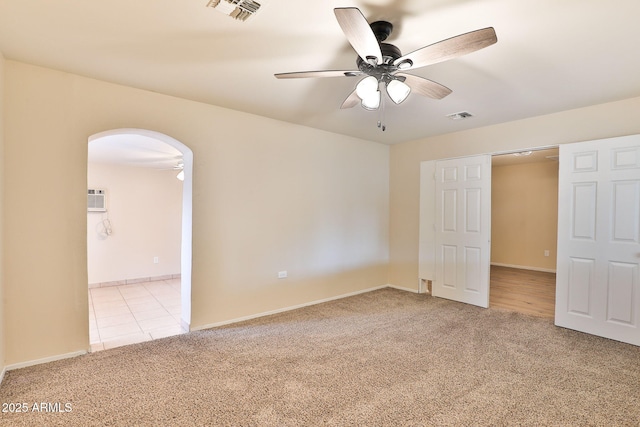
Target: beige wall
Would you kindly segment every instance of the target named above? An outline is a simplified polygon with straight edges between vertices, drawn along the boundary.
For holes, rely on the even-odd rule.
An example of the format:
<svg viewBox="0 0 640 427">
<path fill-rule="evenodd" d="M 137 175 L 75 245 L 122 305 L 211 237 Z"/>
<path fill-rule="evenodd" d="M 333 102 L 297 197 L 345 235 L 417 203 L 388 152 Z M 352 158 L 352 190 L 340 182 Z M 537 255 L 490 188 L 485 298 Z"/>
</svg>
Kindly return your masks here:
<svg viewBox="0 0 640 427">
<path fill-rule="evenodd" d="M 510 151 L 640 133 L 640 122 L 637 118 L 640 105 L 640 97 L 609 103 L 476 129 L 448 134 L 392 146 L 390 156 L 390 253 L 389 280 L 392 285 L 418 289 L 419 208 L 420 161 L 431 160 L 478 154 Z"/>
<path fill-rule="evenodd" d="M 4 296 L 4 279 L 5 275 L 4 262 L 4 206 L 4 172 L 5 168 L 4 163 L 4 82 L 4 75 L 5 61 L 1 51 L 0 54 L 0 372 L 3 372 L 6 365 L 5 350 L 5 310 L 6 302 Z"/>
<path fill-rule="evenodd" d="M 73 353 L 88 348 L 86 180 L 88 136 L 116 128 L 141 128 L 165 133 L 190 147 L 194 152 L 192 327 L 198 327 L 388 284 L 418 289 L 419 164 L 425 160 L 538 147 L 585 140 L 640 133 L 640 97 L 632 99 L 425 139 L 390 147 L 180 99 L 116 85 L 12 61 L 4 61 L 4 271 L 3 275 L 5 366 Z M 276 279 L 279 270 L 288 270 L 288 279 Z"/>
<path fill-rule="evenodd" d="M 556 271 L 557 222 L 558 200 L 558 161 L 542 161 L 532 163 L 498 166 L 492 167 L 491 234 L 491 263 L 543 270 Z M 549 250 L 549 256 L 544 256 L 544 250 Z"/>
<path fill-rule="evenodd" d="M 163 132 L 193 149 L 193 228 L 192 327 L 196 328 L 244 316 L 275 310 L 387 284 L 389 205 L 389 150 L 387 146 L 163 95 L 102 82 L 12 61 L 6 61 L 5 114 L 6 184 L 5 194 L 6 328 L 7 364 L 16 364 L 88 349 L 86 187 L 88 137 L 99 132 L 120 128 L 139 128 Z M 277 280 L 277 271 L 288 270 L 289 278 Z"/>
<path fill-rule="evenodd" d="M 88 283 L 91 284 L 157 277 L 180 273 L 182 182 L 175 178 L 178 171 L 114 165 L 90 163 L 88 167 L 87 181 L 89 188 L 104 188 L 107 193 L 107 213 L 95 212 L 87 212 L 87 235 Z M 108 219 L 111 225 L 112 234 L 106 235 L 103 220 Z M 154 257 L 158 257 L 158 263 L 154 263 Z"/>
</svg>

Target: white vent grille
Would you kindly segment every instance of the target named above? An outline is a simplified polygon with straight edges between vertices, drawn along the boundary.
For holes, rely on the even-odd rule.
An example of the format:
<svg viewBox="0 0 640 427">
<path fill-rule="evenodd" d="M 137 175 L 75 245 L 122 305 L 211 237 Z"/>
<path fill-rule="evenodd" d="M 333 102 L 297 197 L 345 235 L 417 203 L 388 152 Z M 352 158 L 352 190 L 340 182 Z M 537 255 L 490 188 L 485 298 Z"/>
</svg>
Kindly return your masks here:
<svg viewBox="0 0 640 427">
<path fill-rule="evenodd" d="M 452 120 L 463 120 L 474 116 L 470 113 L 466 111 L 462 111 L 462 112 L 455 113 L 447 115 L 448 118 Z"/>
<path fill-rule="evenodd" d="M 209 7 L 215 8 L 219 11 L 236 19 L 244 21 L 259 10 L 262 4 L 254 0 L 210 0 L 207 5 Z"/>
<path fill-rule="evenodd" d="M 102 189 L 88 189 L 88 201 L 87 199 L 88 212 L 106 212 L 106 190 Z"/>
</svg>

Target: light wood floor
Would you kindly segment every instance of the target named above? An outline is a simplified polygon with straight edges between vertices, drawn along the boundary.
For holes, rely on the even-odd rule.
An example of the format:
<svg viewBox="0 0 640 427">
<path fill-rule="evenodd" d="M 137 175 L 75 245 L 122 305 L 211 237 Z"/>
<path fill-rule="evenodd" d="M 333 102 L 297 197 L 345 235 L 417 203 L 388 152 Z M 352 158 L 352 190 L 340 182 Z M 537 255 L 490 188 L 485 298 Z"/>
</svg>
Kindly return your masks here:
<svg viewBox="0 0 640 427">
<path fill-rule="evenodd" d="M 556 277 L 555 273 L 542 272 L 495 266 L 491 266 L 490 277 L 490 307 L 507 309 L 531 315 L 553 318 L 555 310 L 555 283 Z"/>
</svg>

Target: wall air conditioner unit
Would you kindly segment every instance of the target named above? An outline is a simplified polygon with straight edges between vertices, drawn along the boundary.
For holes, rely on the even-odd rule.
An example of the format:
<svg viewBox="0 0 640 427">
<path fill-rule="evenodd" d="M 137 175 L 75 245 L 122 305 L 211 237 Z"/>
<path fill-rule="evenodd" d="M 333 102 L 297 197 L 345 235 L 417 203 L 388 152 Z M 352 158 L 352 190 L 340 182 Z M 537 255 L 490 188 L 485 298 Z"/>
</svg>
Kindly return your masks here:
<svg viewBox="0 0 640 427">
<path fill-rule="evenodd" d="M 106 212 L 106 190 L 102 189 L 88 189 L 88 199 L 87 204 L 88 208 L 88 212 Z"/>
</svg>

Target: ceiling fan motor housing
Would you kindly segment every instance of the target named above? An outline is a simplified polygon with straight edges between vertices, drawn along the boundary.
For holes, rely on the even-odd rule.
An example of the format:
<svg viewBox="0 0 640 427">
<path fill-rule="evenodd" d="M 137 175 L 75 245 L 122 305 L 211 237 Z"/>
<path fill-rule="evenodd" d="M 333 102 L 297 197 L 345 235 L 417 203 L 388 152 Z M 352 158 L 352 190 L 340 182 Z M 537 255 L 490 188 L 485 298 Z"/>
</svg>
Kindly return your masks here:
<svg viewBox="0 0 640 427">
<path fill-rule="evenodd" d="M 380 77 L 386 74 L 390 74 L 398 70 L 397 66 L 393 64 L 396 59 L 402 56 L 400 49 L 391 44 L 385 43 L 380 43 L 380 49 L 382 54 L 383 62 L 382 64 L 373 65 L 358 56 L 356 62 L 359 70 L 366 74 Z"/>
<path fill-rule="evenodd" d="M 394 45 L 386 43 L 380 43 L 381 50 L 383 58 L 383 62 L 386 64 L 390 64 L 394 62 L 394 61 L 402 56 L 400 49 Z"/>
<path fill-rule="evenodd" d="M 359 70 L 366 74 L 381 77 L 382 75 L 391 73 L 399 69 L 392 64 L 396 59 L 402 56 L 400 49 L 394 45 L 387 43 L 382 43 L 391 35 L 393 29 L 393 25 L 386 21 L 377 21 L 370 24 L 370 26 L 379 44 L 382 55 L 383 63 L 374 65 L 362 58 L 358 56 L 356 62 Z"/>
<path fill-rule="evenodd" d="M 376 38 L 379 42 L 383 42 L 389 37 L 393 30 L 393 25 L 386 21 L 376 21 L 372 23 L 371 22 L 370 26 Z"/>
</svg>

